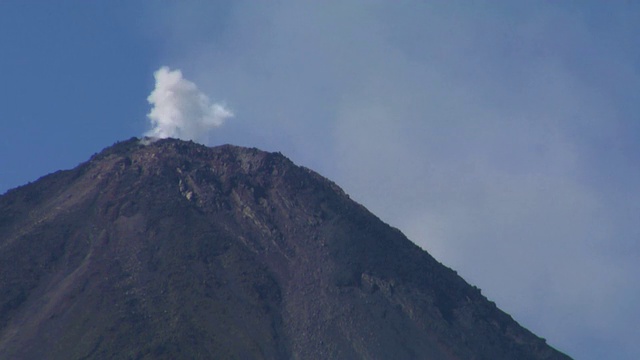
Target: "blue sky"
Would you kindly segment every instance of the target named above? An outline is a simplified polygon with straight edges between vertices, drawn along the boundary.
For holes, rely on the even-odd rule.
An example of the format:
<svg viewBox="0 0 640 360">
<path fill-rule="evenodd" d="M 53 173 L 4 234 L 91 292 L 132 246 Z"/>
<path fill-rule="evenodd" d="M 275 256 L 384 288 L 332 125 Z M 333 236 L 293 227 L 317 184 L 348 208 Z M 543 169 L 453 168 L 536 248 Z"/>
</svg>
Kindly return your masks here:
<svg viewBox="0 0 640 360">
<path fill-rule="evenodd" d="M 640 91 L 640 6 L 634 2 L 498 2 L 338 1 L 304 2 L 284 0 L 270 3 L 249 1 L 93 2 L 0 1 L 0 67 L 4 73 L 0 94 L 0 193 L 59 169 L 70 168 L 114 142 L 149 131 L 147 97 L 155 87 L 153 73 L 163 65 L 179 70 L 213 101 L 223 103 L 236 115 L 207 136 L 208 145 L 231 143 L 280 152 L 336 181 L 356 199 L 478 287 L 501 307 L 548 342 L 578 359 L 640 359 L 637 324 L 640 319 L 640 215 Z"/>
</svg>

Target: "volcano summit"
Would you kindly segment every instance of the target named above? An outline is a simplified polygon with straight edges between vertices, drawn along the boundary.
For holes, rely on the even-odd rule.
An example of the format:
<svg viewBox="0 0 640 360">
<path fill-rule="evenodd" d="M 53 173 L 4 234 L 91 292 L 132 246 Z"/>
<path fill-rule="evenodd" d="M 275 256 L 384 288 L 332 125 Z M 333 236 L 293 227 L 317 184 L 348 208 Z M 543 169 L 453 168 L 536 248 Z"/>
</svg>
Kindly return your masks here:
<svg viewBox="0 0 640 360">
<path fill-rule="evenodd" d="M 347 196 L 337 185 L 308 169 L 297 166 L 281 154 L 227 145 L 212 148 L 168 138 L 144 146 L 135 138 L 108 148 L 72 170 L 60 171 L 0 196 L 0 359 L 170 359 L 183 358 L 352 359 L 569 359 L 523 327 L 485 298 L 481 292 Z"/>
</svg>

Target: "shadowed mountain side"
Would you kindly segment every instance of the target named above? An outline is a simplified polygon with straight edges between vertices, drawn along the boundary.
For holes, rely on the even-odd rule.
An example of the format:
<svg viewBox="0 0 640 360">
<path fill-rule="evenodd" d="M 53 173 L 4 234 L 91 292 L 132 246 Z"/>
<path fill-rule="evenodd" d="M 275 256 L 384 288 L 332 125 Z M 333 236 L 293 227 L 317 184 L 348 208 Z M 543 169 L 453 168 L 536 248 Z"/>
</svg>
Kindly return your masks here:
<svg viewBox="0 0 640 360">
<path fill-rule="evenodd" d="M 523 328 L 452 271 L 348 197 L 338 186 L 308 169 L 297 166 L 280 154 L 226 145 L 213 148 L 173 139 L 160 140 L 144 146 L 135 138 L 104 150 L 73 170 L 57 172 L 0 196 L 0 359 L 214 358 L 521 359 L 569 359 Z"/>
</svg>

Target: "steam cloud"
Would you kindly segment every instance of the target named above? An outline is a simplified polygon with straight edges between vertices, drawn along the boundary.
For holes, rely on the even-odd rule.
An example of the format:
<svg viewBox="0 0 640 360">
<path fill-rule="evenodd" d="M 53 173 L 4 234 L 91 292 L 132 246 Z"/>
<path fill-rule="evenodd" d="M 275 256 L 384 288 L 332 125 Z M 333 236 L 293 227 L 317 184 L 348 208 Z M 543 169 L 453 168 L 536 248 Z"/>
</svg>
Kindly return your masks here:
<svg viewBox="0 0 640 360">
<path fill-rule="evenodd" d="M 207 95 L 201 92 L 194 83 L 184 78 L 180 70 L 172 70 L 164 65 L 154 73 L 155 81 L 155 88 L 147 98 L 152 107 L 147 116 L 151 123 L 152 129 L 145 133 L 145 136 L 156 138 L 164 138 L 171 137 L 202 142 L 206 140 L 209 131 L 223 124 L 226 119 L 234 116 L 232 112 L 223 105 L 211 102 Z"/>
</svg>

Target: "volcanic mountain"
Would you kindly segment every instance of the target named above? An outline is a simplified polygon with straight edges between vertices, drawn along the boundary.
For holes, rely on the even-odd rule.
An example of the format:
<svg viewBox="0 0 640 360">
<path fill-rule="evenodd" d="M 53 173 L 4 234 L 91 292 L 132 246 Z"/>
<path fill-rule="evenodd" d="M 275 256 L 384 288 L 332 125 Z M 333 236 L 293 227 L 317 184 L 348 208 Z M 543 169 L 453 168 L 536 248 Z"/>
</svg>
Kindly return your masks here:
<svg viewBox="0 0 640 360">
<path fill-rule="evenodd" d="M 347 196 L 336 184 L 278 154 L 228 145 L 210 148 L 190 142 L 164 138 L 146 145 L 136 138 L 111 146 L 74 169 L 59 171 L 0 196 L 0 359 L 202 359 L 207 358 L 272 359 L 568 359 L 496 307 L 474 287 Z"/>
</svg>

